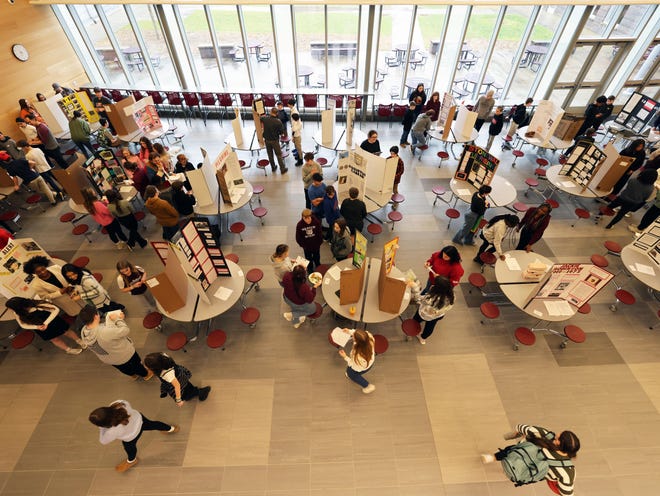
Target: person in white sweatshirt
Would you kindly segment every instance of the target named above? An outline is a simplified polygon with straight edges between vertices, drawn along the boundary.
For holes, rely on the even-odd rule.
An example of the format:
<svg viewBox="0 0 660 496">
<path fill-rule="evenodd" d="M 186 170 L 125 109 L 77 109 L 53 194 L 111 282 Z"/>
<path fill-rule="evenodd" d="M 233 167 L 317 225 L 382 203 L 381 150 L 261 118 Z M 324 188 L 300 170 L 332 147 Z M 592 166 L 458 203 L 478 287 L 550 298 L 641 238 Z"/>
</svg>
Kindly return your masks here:
<svg viewBox="0 0 660 496">
<path fill-rule="evenodd" d="M 343 348 L 338 351 L 339 355 L 346 361 L 348 365 L 345 372 L 346 377 L 361 386 L 363 393 L 368 394 L 372 392 L 376 389 L 375 385 L 369 383 L 362 375 L 371 369 L 375 361 L 375 341 L 373 335 L 365 330 L 357 330 L 344 328 L 343 332 L 351 334 L 353 341 L 353 346 L 351 351 L 348 355 Z"/>
<path fill-rule="evenodd" d="M 21 148 L 25 154 L 26 158 L 35 171 L 48 183 L 52 190 L 56 192 L 60 199 L 64 199 L 62 186 L 57 182 L 52 172 L 51 166 L 42 150 L 36 147 L 32 147 L 27 140 L 22 140 L 17 143 L 17 146 Z"/>
<path fill-rule="evenodd" d="M 91 423 L 99 427 L 101 444 L 108 444 L 115 440 L 121 440 L 128 457 L 114 468 L 119 472 L 124 472 L 138 464 L 137 452 L 137 442 L 144 431 L 158 430 L 165 434 L 172 434 L 179 431 L 179 427 L 175 425 L 169 425 L 159 421 L 152 421 L 136 410 L 132 408 L 127 400 L 117 400 L 110 405 L 98 408 L 91 412 L 88 418 Z"/>
<path fill-rule="evenodd" d="M 445 315 L 453 306 L 455 298 L 452 284 L 449 279 L 439 276 L 434 279 L 433 283 L 423 295 L 421 293 L 421 285 L 418 279 L 409 284 L 414 301 L 419 304 L 418 308 L 413 319 L 420 323 L 424 322 L 424 327 L 422 333 L 416 336 L 419 341 L 422 345 L 426 345 L 426 340 L 433 332 L 437 321 L 443 319 Z"/>
<path fill-rule="evenodd" d="M 82 324 L 81 335 L 83 343 L 104 363 L 110 364 L 124 374 L 136 379 L 141 376 L 146 382 L 153 377 L 153 373 L 145 368 L 129 336 L 130 330 L 124 320 L 124 313 L 119 310 L 113 311 L 106 314 L 104 323 L 101 323 L 99 311 L 92 305 L 88 305 L 80 311 L 78 318 Z"/>
<path fill-rule="evenodd" d="M 518 216 L 511 214 L 503 214 L 495 217 L 489 221 L 487 225 L 483 228 L 480 236 L 483 241 L 474 260 L 476 263 L 483 264 L 479 256 L 487 250 L 495 253 L 501 260 L 505 260 L 501 244 L 504 237 L 508 229 L 516 227 L 519 221 Z"/>
</svg>

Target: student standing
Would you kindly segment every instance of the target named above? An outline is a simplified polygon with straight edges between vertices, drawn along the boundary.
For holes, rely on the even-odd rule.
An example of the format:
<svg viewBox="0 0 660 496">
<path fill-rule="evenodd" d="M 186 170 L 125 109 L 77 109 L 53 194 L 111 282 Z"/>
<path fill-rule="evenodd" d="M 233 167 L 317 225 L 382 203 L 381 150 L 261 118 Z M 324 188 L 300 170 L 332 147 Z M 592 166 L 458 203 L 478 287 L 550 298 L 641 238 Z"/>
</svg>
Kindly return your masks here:
<svg viewBox="0 0 660 496">
<path fill-rule="evenodd" d="M 416 88 L 416 89 L 411 92 L 409 96 L 409 102 L 416 102 L 415 117 L 417 118 L 421 113 L 424 109 L 424 105 L 427 99 L 427 96 L 425 92 L 425 88 L 424 84 L 420 83 Z"/>
<path fill-rule="evenodd" d="M 88 122 L 82 118 L 81 112 L 74 109 L 72 118 L 69 122 L 69 129 L 72 140 L 85 156 L 87 158 L 95 155 L 95 151 L 91 144 L 90 138 L 91 130 Z"/>
<path fill-rule="evenodd" d="M 317 310 L 314 301 L 316 294 L 316 288 L 320 287 L 321 281 L 311 287 L 307 280 L 307 274 L 304 267 L 297 265 L 291 271 L 283 275 L 282 281 L 282 285 L 284 289 L 283 295 L 284 301 L 291 307 L 291 312 L 284 312 L 284 319 L 294 322 L 294 328 L 299 328 L 306 319 L 306 316 L 312 314 Z"/>
<path fill-rule="evenodd" d="M 151 214 L 155 216 L 157 221 L 162 227 L 162 237 L 166 240 L 171 240 L 174 235 L 178 232 L 178 225 L 179 215 L 175 208 L 168 202 L 160 198 L 158 190 L 154 185 L 148 185 L 145 191 L 145 205 Z"/>
<path fill-rule="evenodd" d="M 153 376 L 142 364 L 140 356 L 136 351 L 132 341 L 129 337 L 130 330 L 125 322 L 125 314 L 120 310 L 107 313 L 103 322 L 97 309 L 92 305 L 88 305 L 81 310 L 78 318 L 83 325 L 81 329 L 81 334 L 84 344 L 98 357 L 101 362 L 112 365 L 123 374 L 131 377 L 135 380 L 139 377 L 146 381 L 150 380 Z"/>
<path fill-rule="evenodd" d="M 314 154 L 310 152 L 304 154 L 304 160 L 305 162 L 301 169 L 303 185 L 304 185 L 305 204 L 305 208 L 311 209 L 312 205 L 309 196 L 309 188 L 311 185 L 315 174 L 321 175 L 322 172 L 321 167 L 314 159 Z"/>
<path fill-rule="evenodd" d="M 64 198 L 63 190 L 61 186 L 55 179 L 52 172 L 52 168 L 45 155 L 41 149 L 31 146 L 26 139 L 18 142 L 18 146 L 22 148 L 27 160 L 34 163 L 34 169 L 44 180 L 57 195 L 63 200 Z"/>
<path fill-rule="evenodd" d="M 127 244 L 130 249 L 133 249 L 137 243 L 143 249 L 147 244 L 147 240 L 142 237 L 139 233 L 139 225 L 134 215 L 134 210 L 131 203 L 121 197 L 121 193 L 114 189 L 105 191 L 105 196 L 108 203 L 107 207 L 110 212 L 117 220 L 120 224 L 128 229 L 129 233 Z"/>
<path fill-rule="evenodd" d="M 370 130 L 367 135 L 367 139 L 360 144 L 360 148 L 370 153 L 377 155 L 381 155 L 381 151 L 380 144 L 378 138 L 378 134 L 376 130 Z"/>
<path fill-rule="evenodd" d="M 36 128 L 39 140 L 43 145 L 45 155 L 56 162 L 62 169 L 66 169 L 69 165 L 64 158 L 57 142 L 52 133 L 46 124 L 38 121 L 36 117 L 32 114 L 28 114 L 25 118 L 27 122 Z"/>
<path fill-rule="evenodd" d="M 411 144 L 408 140 L 409 134 L 412 127 L 416 119 L 416 115 L 415 111 L 416 107 L 416 103 L 412 100 L 409 104 L 408 109 L 406 110 L 402 120 L 402 124 L 403 128 L 402 133 L 400 140 L 400 147 L 404 148 Z"/>
<path fill-rule="evenodd" d="M 299 113 L 295 113 L 291 115 L 291 122 L 292 138 L 294 146 L 294 153 L 296 159 L 295 166 L 297 167 L 303 165 L 303 152 L 301 143 L 302 139 L 302 130 L 303 126 L 300 117 Z"/>
<path fill-rule="evenodd" d="M 289 116 L 286 110 L 282 101 L 277 101 L 276 104 L 277 113 L 277 117 L 282 124 L 284 131 L 282 134 L 284 137 L 288 137 L 288 131 L 287 129 L 289 120 Z"/>
<path fill-rule="evenodd" d="M 260 118 L 263 126 L 263 135 L 266 147 L 268 157 L 273 173 L 278 169 L 275 163 L 275 157 L 280 168 L 280 172 L 284 174 L 288 171 L 283 160 L 280 144 L 280 137 L 286 133 L 286 129 L 278 118 L 278 112 L 277 108 L 272 108 L 269 115 L 265 115 Z"/>
<path fill-rule="evenodd" d="M 23 270 L 26 274 L 38 276 L 31 281 L 31 286 L 37 296 L 43 300 L 53 303 L 69 316 L 74 317 L 79 314 L 81 307 L 69 297 L 68 292 L 69 285 L 62 273 L 62 267 L 52 263 L 46 256 L 34 256 L 27 261 L 23 266 Z"/>
<path fill-rule="evenodd" d="M 331 225 L 331 237 L 330 239 L 331 251 L 336 260 L 339 261 L 346 259 L 353 250 L 351 239 L 351 234 L 344 219 L 339 218 Z"/>
<path fill-rule="evenodd" d="M 340 210 L 341 215 L 345 219 L 350 231 L 354 236 L 356 231 L 362 231 L 364 224 L 364 220 L 367 216 L 366 205 L 363 201 L 358 198 L 359 194 L 359 190 L 355 187 L 351 187 L 349 190 L 349 198 L 344 199 L 341 205 Z"/>
<path fill-rule="evenodd" d="M 415 281 L 411 286 L 414 300 L 419 305 L 413 319 L 419 323 L 424 322 L 424 327 L 421 333 L 416 336 L 418 340 L 422 345 L 426 345 L 426 339 L 433 333 L 437 321 L 443 319 L 446 313 L 452 308 L 455 301 L 452 282 L 448 279 L 444 277 L 435 277 L 433 284 L 429 287 L 425 294 L 419 291 L 421 287 L 419 281 Z"/>
<path fill-rule="evenodd" d="M 398 186 L 401 180 L 401 178 L 405 170 L 404 163 L 402 159 L 398 154 L 400 149 L 396 146 L 392 146 L 389 151 L 390 151 L 390 157 L 397 158 L 397 164 L 393 184 L 393 193 L 398 195 Z"/>
<path fill-rule="evenodd" d="M 611 202 L 607 206 L 612 209 L 620 207 L 617 213 L 607 225 L 604 229 L 610 229 L 623 218 L 626 213 L 637 210 L 643 206 L 654 190 L 654 184 L 658 177 L 658 171 L 651 169 L 646 169 L 641 171 L 637 177 L 633 177 L 628 181 L 624 190 Z"/>
<path fill-rule="evenodd" d="M 7 173 L 11 176 L 14 183 L 14 190 L 17 191 L 20 189 L 19 178 L 32 189 L 38 191 L 43 194 L 53 207 L 56 203 L 55 196 L 53 192 L 47 185 L 43 178 L 34 170 L 30 166 L 29 162 L 24 159 L 12 159 L 8 153 L 3 150 L 0 153 L 0 166 L 5 169 Z"/>
<path fill-rule="evenodd" d="M 628 229 L 633 232 L 638 232 L 643 231 L 653 223 L 660 215 L 660 190 L 656 190 L 656 196 L 654 202 L 646 212 L 637 226 L 631 225 L 628 226 Z"/>
<path fill-rule="evenodd" d="M 519 127 L 524 126 L 528 118 L 527 109 L 531 106 L 533 102 L 533 98 L 527 98 L 525 102 L 517 105 L 512 110 L 511 124 L 510 125 L 507 133 L 507 137 L 512 139 L 513 136 L 518 128 Z"/>
<path fill-rule="evenodd" d="M 375 349 L 374 345 L 375 341 L 373 335 L 365 330 L 357 330 L 344 328 L 343 331 L 351 335 L 353 339 L 353 347 L 348 355 L 343 348 L 338 351 L 339 355 L 347 362 L 347 367 L 345 373 L 346 377 L 353 381 L 361 387 L 364 394 L 370 394 L 376 389 L 375 385 L 369 383 L 363 376 L 367 372 L 372 368 L 375 361 Z"/>
<path fill-rule="evenodd" d="M 312 212 L 316 215 L 319 220 L 323 218 L 323 199 L 325 195 L 326 186 L 323 182 L 323 177 L 321 173 L 314 173 L 312 176 L 312 184 L 308 188 L 308 194 L 311 205 Z"/>
<path fill-rule="evenodd" d="M 464 216 L 464 223 L 460 230 L 455 235 L 451 241 L 460 245 L 475 245 L 474 238 L 475 233 L 478 231 L 480 222 L 489 206 L 486 198 L 492 192 L 492 187 L 488 185 L 483 185 L 472 195 L 470 209 Z"/>
<path fill-rule="evenodd" d="M 486 94 L 481 96 L 477 101 L 474 107 L 473 111 L 477 113 L 477 118 L 475 122 L 474 127 L 477 131 L 479 131 L 490 114 L 493 108 L 495 101 L 493 97 L 494 93 L 494 90 L 490 90 L 486 92 Z"/>
<path fill-rule="evenodd" d="M 487 250 L 495 253 L 501 260 L 505 260 L 501 244 L 504 237 L 508 229 L 516 227 L 519 221 L 518 216 L 511 214 L 506 214 L 493 217 L 483 229 L 480 236 L 483 242 L 479 249 L 477 254 L 473 261 L 483 265 L 479 255 Z"/>
<path fill-rule="evenodd" d="M 62 268 L 62 273 L 66 281 L 73 286 L 73 291 L 69 293 L 72 300 L 95 306 L 100 312 L 105 313 L 116 309 L 124 310 L 124 305 L 112 301 L 108 293 L 88 270 L 80 268 L 72 264 L 65 264 Z"/>
<path fill-rule="evenodd" d="M 116 267 L 118 274 L 117 281 L 119 289 L 124 293 L 129 293 L 132 295 L 138 295 L 143 296 L 147 304 L 148 308 L 155 308 L 156 305 L 152 295 L 149 291 L 146 283 L 147 277 L 147 273 L 142 267 L 133 264 L 127 260 L 124 259 L 117 262 Z"/>
<path fill-rule="evenodd" d="M 548 226 L 551 219 L 552 206 L 544 202 L 539 207 L 533 208 L 529 208 L 525 213 L 523 218 L 516 227 L 516 231 L 520 231 L 520 236 L 519 241 L 515 249 L 518 250 L 524 250 L 528 252 L 532 251 L 532 246 L 541 239 L 545 230 Z"/>
<path fill-rule="evenodd" d="M 421 146 L 426 146 L 428 141 L 428 132 L 431 127 L 431 119 L 434 114 L 434 110 L 429 110 L 419 115 L 412 128 L 411 133 L 412 140 L 411 151 L 414 157 L 416 147 Z"/>
<path fill-rule="evenodd" d="M 496 136 L 500 134 L 503 128 L 503 120 L 504 116 L 503 114 L 504 106 L 497 106 L 494 114 L 491 119 L 488 132 L 489 135 L 486 147 L 485 149 L 489 152 L 491 147 Z"/>
<path fill-rule="evenodd" d="M 438 91 L 432 93 L 429 99 L 424 108 L 424 111 L 429 110 L 434 110 L 434 114 L 432 117 L 432 122 L 436 122 L 439 116 L 441 103 Z"/>
<path fill-rule="evenodd" d="M 101 444 L 108 444 L 115 440 L 121 440 L 128 458 L 114 468 L 119 472 L 124 472 L 138 464 L 137 452 L 137 443 L 143 432 L 157 430 L 163 433 L 175 433 L 179 431 L 179 427 L 175 425 L 169 425 L 159 421 L 152 421 L 136 410 L 131 407 L 130 403 L 124 400 L 117 400 L 109 406 L 97 408 L 89 414 L 89 422 L 99 427 Z"/>
<path fill-rule="evenodd" d="M 320 248 L 323 242 L 323 236 L 321 223 L 317 218 L 313 216 L 312 211 L 308 209 L 303 209 L 301 219 L 296 226 L 296 241 L 303 250 L 304 256 L 309 262 L 307 269 L 308 273 L 312 273 L 316 266 L 320 265 Z"/>
<path fill-rule="evenodd" d="M 438 252 L 433 253 L 429 259 L 425 263 L 425 267 L 429 272 L 427 283 L 425 288 L 422 292 L 423 295 L 439 276 L 448 279 L 453 287 L 457 286 L 464 274 L 464 270 L 461 263 L 462 261 L 460 254 L 456 248 L 451 245 L 447 245 Z"/>
<path fill-rule="evenodd" d="M 110 238 L 118 249 L 126 248 L 127 244 L 127 239 L 118 220 L 112 214 L 105 203 L 97 199 L 96 192 L 92 189 L 88 187 L 81 190 L 85 208 L 95 221 L 106 229 Z"/>
<path fill-rule="evenodd" d="M 617 195 L 623 188 L 634 172 L 640 169 L 646 159 L 646 154 L 645 150 L 646 142 L 640 138 L 634 140 L 619 153 L 622 156 L 634 158 L 634 160 L 623 175 L 615 184 L 611 193 Z"/>
<path fill-rule="evenodd" d="M 194 215 L 194 205 L 196 204 L 196 200 L 191 191 L 187 192 L 185 191 L 183 182 L 179 181 L 173 181 L 171 185 L 172 193 L 172 199 L 175 208 L 178 212 L 181 218 L 185 219 L 190 218 Z"/>
<path fill-rule="evenodd" d="M 270 261 L 276 278 L 281 287 L 282 281 L 284 275 L 292 270 L 294 266 L 294 263 L 289 256 L 289 246 L 285 244 L 278 244 L 274 252 L 270 257 Z"/>
<path fill-rule="evenodd" d="M 206 400 L 212 387 L 208 386 L 199 388 L 193 385 L 189 380 L 192 374 L 187 368 L 177 363 L 168 355 L 164 353 L 150 353 L 145 357 L 144 364 L 146 368 L 158 376 L 161 383 L 160 396 L 162 398 L 169 396 L 174 399 L 176 406 L 181 407 L 185 402 L 197 397 L 201 403 Z"/>
<path fill-rule="evenodd" d="M 328 232 L 327 239 L 331 239 L 331 233 L 334 223 L 341 215 L 339 209 L 338 201 L 335 189 L 332 185 L 326 186 L 325 194 L 323 198 L 323 214 L 328 226 Z"/>
</svg>

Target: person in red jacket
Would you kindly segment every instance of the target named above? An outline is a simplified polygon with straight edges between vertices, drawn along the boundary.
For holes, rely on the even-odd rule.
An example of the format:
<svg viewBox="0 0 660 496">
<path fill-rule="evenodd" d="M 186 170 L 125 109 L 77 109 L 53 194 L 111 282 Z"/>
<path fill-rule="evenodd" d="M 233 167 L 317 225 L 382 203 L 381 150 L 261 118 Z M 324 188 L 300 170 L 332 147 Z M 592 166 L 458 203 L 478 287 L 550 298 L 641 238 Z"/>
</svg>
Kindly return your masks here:
<svg viewBox="0 0 660 496">
<path fill-rule="evenodd" d="M 545 230 L 548 226 L 551 218 L 550 212 L 552 211 L 552 207 L 547 203 L 543 203 L 538 207 L 528 209 L 525 214 L 522 220 L 515 229 L 520 232 L 520 238 L 515 250 L 524 250 L 529 253 L 535 243 L 540 240 Z"/>
<path fill-rule="evenodd" d="M 3 228 L 0 228 L 0 249 L 2 249 L 7 245 L 9 240 L 14 238 L 14 237 L 11 232 L 8 231 Z"/>
<path fill-rule="evenodd" d="M 434 283 L 436 277 L 441 276 L 447 278 L 453 287 L 459 284 L 460 280 L 464 274 L 464 270 L 461 264 L 461 256 L 457 249 L 451 245 L 447 245 L 438 252 L 433 253 L 430 258 L 426 261 L 425 266 L 429 272 L 427 284 L 422 294 L 425 294 L 430 286 Z"/>
<path fill-rule="evenodd" d="M 316 310 L 316 306 L 314 302 L 316 294 L 316 288 L 320 285 L 322 281 L 320 281 L 312 287 L 307 283 L 307 274 L 304 267 L 296 265 L 291 272 L 286 273 L 283 277 L 282 284 L 284 291 L 283 299 L 291 308 L 291 312 L 285 312 L 284 316 L 286 320 L 294 322 L 294 327 L 297 328 L 305 321 L 307 315 L 313 314 Z"/>
<path fill-rule="evenodd" d="M 296 226 L 296 241 L 303 250 L 304 256 L 309 262 L 306 270 L 311 274 L 314 270 L 314 268 L 320 264 L 320 248 L 323 242 L 323 236 L 321 223 L 312 213 L 311 209 L 304 209 L 302 212 L 302 217 Z"/>
</svg>

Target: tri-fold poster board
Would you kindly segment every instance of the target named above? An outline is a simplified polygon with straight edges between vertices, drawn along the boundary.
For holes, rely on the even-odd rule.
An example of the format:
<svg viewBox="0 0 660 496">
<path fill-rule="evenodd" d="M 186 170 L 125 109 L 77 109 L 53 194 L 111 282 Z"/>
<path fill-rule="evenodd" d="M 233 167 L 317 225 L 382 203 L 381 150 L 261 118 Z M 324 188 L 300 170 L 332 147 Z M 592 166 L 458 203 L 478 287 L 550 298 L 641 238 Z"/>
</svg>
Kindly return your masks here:
<svg viewBox="0 0 660 496">
<path fill-rule="evenodd" d="M 81 154 L 77 154 L 76 161 L 66 169 L 61 169 L 53 168 L 52 172 L 56 179 L 76 205 L 84 206 L 84 200 L 81 193 L 82 189 L 90 187 L 95 187 L 92 177 L 85 168 L 85 157 Z"/>
<path fill-rule="evenodd" d="M 572 153 L 567 157 L 566 162 L 560 169 L 559 175 L 568 176 L 577 184 L 581 186 L 585 189 L 589 187 L 595 174 L 602 163 L 606 158 L 606 154 L 592 142 L 584 141 L 580 140 L 574 145 Z"/>
<path fill-rule="evenodd" d="M 658 219 L 646 229 L 640 235 L 632 244 L 633 248 L 645 254 L 658 266 L 660 266 L 660 219 Z M 636 266 L 637 271 L 641 269 Z"/>
<path fill-rule="evenodd" d="M 559 124 L 564 113 L 564 110 L 549 100 L 541 100 L 538 105 L 532 117 L 525 136 L 533 139 L 538 140 L 539 146 L 547 147 Z"/>
<path fill-rule="evenodd" d="M 438 129 L 443 128 L 443 141 L 448 138 L 456 109 L 453 96 L 445 91 L 442 99 L 439 114 L 436 123 Z"/>
<path fill-rule="evenodd" d="M 469 144 L 465 144 L 454 177 L 455 179 L 465 181 L 471 184 L 478 189 L 483 185 L 489 185 L 493 178 L 500 162 L 498 158 L 490 154 L 485 150 L 475 145 Z"/>
<path fill-rule="evenodd" d="M 216 173 L 210 158 L 206 150 L 200 147 L 202 155 L 202 166 L 195 170 L 186 172 L 186 176 L 191 185 L 191 187 L 195 194 L 196 202 L 196 208 L 201 208 L 212 205 L 218 206 L 219 196 L 219 186 L 216 177 Z"/>
<path fill-rule="evenodd" d="M 365 151 L 358 147 L 339 158 L 338 173 L 338 200 L 340 204 L 345 199 L 349 197 L 349 191 L 350 187 L 356 187 L 359 192 L 358 198 L 364 201 L 365 195 L 377 202 L 384 199 L 389 200 L 392 194 L 394 179 L 399 158 L 393 157 L 381 157 Z"/>
<path fill-rule="evenodd" d="M 235 107 L 234 110 L 235 114 L 235 118 L 231 121 L 232 125 L 232 129 L 234 133 L 235 142 L 237 147 L 240 148 L 243 146 L 244 140 L 242 129 L 243 126 L 241 116 L 239 109 Z M 255 129 L 261 125 L 260 120 L 255 120 Z"/>
<path fill-rule="evenodd" d="M 660 102 L 641 93 L 637 92 L 633 92 L 615 119 L 615 123 L 619 124 L 638 133 L 641 133 L 654 116 L 660 107 Z"/>
<path fill-rule="evenodd" d="M 86 92 L 77 92 L 72 94 L 64 96 L 61 99 L 57 100 L 58 105 L 65 116 L 69 119 L 73 118 L 73 111 L 79 111 L 82 115 L 83 119 L 91 123 L 98 122 L 99 116 L 90 99 Z"/>
<path fill-rule="evenodd" d="M 353 144 L 353 137 L 354 125 L 356 110 L 356 100 L 349 100 L 347 104 L 346 125 L 346 141 L 347 149 L 351 149 Z"/>
<path fill-rule="evenodd" d="M 46 123 L 50 130 L 56 136 L 69 131 L 68 123 L 69 121 L 59 104 L 59 101 L 63 98 L 61 94 L 57 94 L 43 101 L 36 101 L 32 103 Z"/>
<path fill-rule="evenodd" d="M 399 238 L 396 237 L 384 245 L 378 282 L 379 310 L 389 313 L 398 314 L 406 291 L 407 286 L 406 281 L 391 277 L 389 275 L 395 263 L 396 254 L 398 249 Z"/>
<path fill-rule="evenodd" d="M 237 203 L 246 191 L 245 183 L 237 154 L 235 153 L 230 145 L 226 145 L 213 163 L 213 167 L 220 190 L 221 195 L 224 203 L 231 204 Z"/>
<path fill-rule="evenodd" d="M 23 270 L 24 264 L 30 259 L 35 256 L 44 256 L 50 260 L 50 255 L 34 240 L 30 238 L 24 238 L 20 239 L 10 239 L 5 247 L 0 252 L 0 292 L 4 297 L 9 298 L 18 296 L 31 299 L 34 295 L 34 291 L 31 287 L 30 284 L 36 275 L 28 275 Z"/>
<path fill-rule="evenodd" d="M 592 185 L 595 185 L 595 189 L 602 192 L 608 192 L 612 189 L 619 179 L 623 176 L 634 161 L 634 157 L 621 156 L 612 143 L 608 143 L 604 149 L 605 158 L 598 169 L 593 175 L 591 182 Z"/>
<path fill-rule="evenodd" d="M 321 140 L 324 147 L 330 148 L 334 147 L 337 139 L 339 138 L 334 135 L 335 127 L 335 117 L 336 111 L 335 106 L 336 102 L 333 100 L 328 100 L 328 109 L 321 111 Z"/>
<path fill-rule="evenodd" d="M 355 149 L 348 152 L 340 157 L 338 164 L 338 201 L 340 205 L 343 200 L 349 198 L 349 190 L 352 186 L 359 190 L 358 198 L 364 201 L 367 184 L 367 159 Z"/>
<path fill-rule="evenodd" d="M 451 127 L 454 138 L 458 141 L 468 141 L 471 137 L 478 114 L 469 110 L 466 106 L 460 105 L 456 110 L 455 118 Z M 445 139 L 443 132 L 443 139 Z"/>
</svg>

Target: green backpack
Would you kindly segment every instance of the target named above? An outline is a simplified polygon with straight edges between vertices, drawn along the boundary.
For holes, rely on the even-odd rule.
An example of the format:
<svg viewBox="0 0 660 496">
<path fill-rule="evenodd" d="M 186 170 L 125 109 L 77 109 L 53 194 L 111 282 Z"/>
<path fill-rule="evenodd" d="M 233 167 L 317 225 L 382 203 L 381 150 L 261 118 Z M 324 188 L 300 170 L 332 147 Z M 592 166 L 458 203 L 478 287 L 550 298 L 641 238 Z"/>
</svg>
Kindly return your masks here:
<svg viewBox="0 0 660 496">
<path fill-rule="evenodd" d="M 513 482 L 515 486 L 519 486 L 538 482 L 544 479 L 548 471 L 551 466 L 568 466 L 571 462 L 559 460 L 548 460 L 540 447 L 533 443 L 528 441 L 523 441 L 513 445 L 509 446 L 499 451 L 496 457 L 501 463 L 504 471 L 508 478 Z"/>
</svg>

